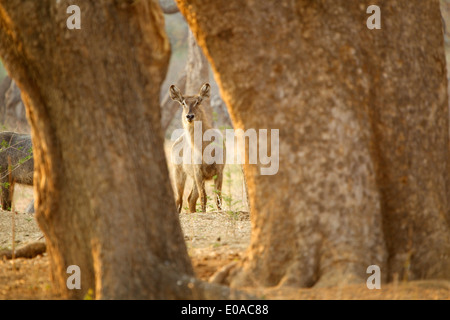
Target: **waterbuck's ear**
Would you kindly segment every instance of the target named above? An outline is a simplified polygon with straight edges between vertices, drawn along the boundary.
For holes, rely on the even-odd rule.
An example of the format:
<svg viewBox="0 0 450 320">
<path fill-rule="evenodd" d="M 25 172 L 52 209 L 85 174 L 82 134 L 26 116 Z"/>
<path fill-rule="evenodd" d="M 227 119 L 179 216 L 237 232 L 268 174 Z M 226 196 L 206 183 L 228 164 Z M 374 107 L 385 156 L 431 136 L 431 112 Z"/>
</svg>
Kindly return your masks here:
<svg viewBox="0 0 450 320">
<path fill-rule="evenodd" d="M 180 90 L 175 85 L 171 85 L 169 89 L 169 92 L 171 99 L 180 103 L 182 103 L 183 99 L 183 96 Z"/>
<path fill-rule="evenodd" d="M 209 98 L 210 96 L 210 88 L 211 88 L 209 84 L 207 83 L 205 83 L 201 88 L 199 93 L 199 97 L 201 98 L 202 101 L 204 98 Z"/>
</svg>

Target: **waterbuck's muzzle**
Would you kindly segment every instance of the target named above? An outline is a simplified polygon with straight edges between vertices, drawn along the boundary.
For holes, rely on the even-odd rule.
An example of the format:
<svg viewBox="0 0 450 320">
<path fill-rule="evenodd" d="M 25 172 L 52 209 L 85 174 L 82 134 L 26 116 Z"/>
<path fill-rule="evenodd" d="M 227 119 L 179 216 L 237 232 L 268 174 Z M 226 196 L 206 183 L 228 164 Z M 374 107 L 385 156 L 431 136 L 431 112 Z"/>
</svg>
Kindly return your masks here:
<svg viewBox="0 0 450 320">
<path fill-rule="evenodd" d="M 195 114 L 188 114 L 186 115 L 186 119 L 188 122 L 192 122 L 193 121 L 195 116 L 193 115 Z"/>
</svg>

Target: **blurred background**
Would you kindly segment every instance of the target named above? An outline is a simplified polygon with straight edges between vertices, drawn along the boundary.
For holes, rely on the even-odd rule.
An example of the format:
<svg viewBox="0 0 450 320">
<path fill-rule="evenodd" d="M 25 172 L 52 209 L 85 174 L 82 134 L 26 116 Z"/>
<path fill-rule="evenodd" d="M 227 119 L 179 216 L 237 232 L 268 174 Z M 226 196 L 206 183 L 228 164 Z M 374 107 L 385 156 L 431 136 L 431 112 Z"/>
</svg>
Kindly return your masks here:
<svg viewBox="0 0 450 320">
<path fill-rule="evenodd" d="M 182 128 L 181 121 L 181 107 L 175 102 L 171 101 L 168 95 L 168 89 L 171 84 L 176 84 L 187 95 L 193 95 L 197 93 L 202 83 L 208 81 L 212 88 L 210 101 L 206 102 L 211 123 L 215 127 L 223 131 L 233 126 L 225 104 L 221 97 L 210 66 L 193 39 L 186 22 L 181 13 L 164 14 L 165 28 L 170 41 L 172 52 L 168 72 L 160 93 L 162 124 L 166 140 L 165 147 L 167 159 L 170 159 L 169 153 L 173 143 L 170 139 L 173 131 L 178 128 Z M 0 125 L 1 131 L 12 131 L 24 133 L 30 133 L 30 128 L 26 118 L 25 108 L 20 96 L 20 91 L 14 82 L 9 78 L 0 60 Z M 224 174 L 224 194 L 229 200 L 227 212 L 249 211 L 241 165 L 227 165 Z M 443 31 L 446 54 L 447 66 L 450 61 L 450 0 L 440 0 L 442 17 L 444 27 Z M 25 199 L 32 198 L 32 189 L 24 186 Z M 27 199 L 19 202 L 19 208 L 27 206 Z M 189 193 L 191 181 L 188 181 L 185 193 Z M 447 79 L 450 79 L 450 68 L 447 67 Z M 447 89 L 450 91 L 450 84 Z"/>
<path fill-rule="evenodd" d="M 183 16 L 179 12 L 172 14 L 165 14 L 166 26 L 166 31 L 170 40 L 172 52 L 168 73 L 161 90 L 161 104 L 162 112 L 165 117 L 163 127 L 166 133 L 166 138 L 170 139 L 171 133 L 175 128 L 180 128 L 181 124 L 180 120 L 181 110 L 176 103 L 169 101 L 163 101 L 167 96 L 169 86 L 177 82 L 185 74 L 188 61 L 188 48 L 189 30 Z M 26 119 L 25 109 L 20 96 L 20 91 L 14 82 L 9 77 L 1 62 L 0 63 L 0 126 L 2 131 L 13 131 L 26 133 L 31 131 Z M 209 82 L 212 86 L 211 105 L 212 109 L 211 120 L 216 128 L 224 128 L 231 127 L 231 122 L 225 105 L 219 95 L 218 88 L 211 70 L 208 65 Z M 196 94 L 196 92 L 186 92 L 186 94 Z M 167 108 L 171 108 L 170 112 L 166 112 Z"/>
<path fill-rule="evenodd" d="M 186 73 L 189 51 L 189 28 L 183 16 L 179 13 L 165 14 L 165 28 L 171 44 L 172 52 L 168 73 L 162 87 L 160 96 L 162 116 L 163 116 L 162 123 L 166 139 L 170 139 L 171 134 L 175 128 L 181 128 L 180 116 L 181 110 L 176 104 L 169 100 L 167 95 L 168 89 L 171 84 L 177 84 Z M 26 119 L 25 109 L 20 97 L 20 91 L 12 80 L 9 77 L 0 60 L 0 127 L 2 131 L 13 131 L 26 133 L 31 131 Z M 208 80 L 212 86 L 212 93 L 210 101 L 211 107 L 211 120 L 214 127 L 221 129 L 232 128 L 232 123 L 224 103 L 220 96 L 219 90 L 210 67 L 208 66 L 209 79 Z M 450 0 L 440 0 L 442 17 L 444 24 L 444 34 L 447 65 L 450 63 Z M 447 69 L 448 79 L 450 79 L 450 74 L 448 66 Z M 186 94 L 195 94 L 196 92 L 186 92 Z"/>
</svg>

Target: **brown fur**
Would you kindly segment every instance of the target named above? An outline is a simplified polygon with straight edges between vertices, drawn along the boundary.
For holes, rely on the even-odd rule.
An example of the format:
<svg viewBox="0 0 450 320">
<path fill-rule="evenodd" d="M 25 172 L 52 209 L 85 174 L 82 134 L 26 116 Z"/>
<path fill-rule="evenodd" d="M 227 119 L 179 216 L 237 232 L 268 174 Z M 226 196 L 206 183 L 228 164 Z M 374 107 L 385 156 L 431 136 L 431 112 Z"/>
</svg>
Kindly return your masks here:
<svg viewBox="0 0 450 320">
<path fill-rule="evenodd" d="M 208 164 L 203 159 L 201 164 L 194 164 L 194 159 L 192 158 L 191 164 L 180 164 L 174 166 L 174 173 L 176 189 L 176 204 L 178 212 L 181 212 L 182 207 L 185 182 L 188 174 L 194 181 L 194 185 L 188 197 L 189 211 L 192 213 L 196 211 L 196 201 L 200 197 L 202 211 L 205 212 L 207 200 L 205 188 L 205 181 L 213 179 L 215 177 L 214 181 L 216 193 L 215 197 L 218 210 L 221 210 L 221 205 L 222 199 L 221 194 L 224 164 L 220 164 L 216 163 Z M 185 139 L 194 147 L 194 121 L 202 121 L 202 136 L 205 131 L 212 128 L 208 122 L 202 108 L 201 103 L 205 98 L 209 97 L 210 88 L 209 84 L 204 84 L 197 96 L 183 96 L 178 88 L 172 85 L 169 92 L 172 99 L 180 103 L 183 107 L 182 118 L 183 127 L 185 131 L 183 135 L 176 140 L 171 151 L 175 149 L 179 150 L 180 146 L 184 143 Z M 211 143 L 215 141 L 203 141 L 201 153 L 203 156 L 203 150 Z M 192 121 L 187 121 L 190 116 Z M 225 145 L 222 149 L 225 150 Z"/>
</svg>

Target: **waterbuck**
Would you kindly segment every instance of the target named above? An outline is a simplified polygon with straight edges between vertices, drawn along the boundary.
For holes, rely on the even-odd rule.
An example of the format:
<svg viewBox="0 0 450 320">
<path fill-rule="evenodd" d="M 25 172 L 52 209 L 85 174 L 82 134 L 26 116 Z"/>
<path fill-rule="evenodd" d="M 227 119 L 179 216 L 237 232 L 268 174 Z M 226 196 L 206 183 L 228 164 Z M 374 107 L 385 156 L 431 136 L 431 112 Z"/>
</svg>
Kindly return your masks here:
<svg viewBox="0 0 450 320">
<path fill-rule="evenodd" d="M 211 143 L 220 143 L 219 147 L 223 156 L 225 148 L 223 141 L 203 141 L 203 134 L 208 130 L 214 130 L 209 123 L 202 106 L 202 101 L 210 96 L 210 85 L 207 83 L 201 87 L 199 94 L 192 96 L 184 96 L 176 86 L 172 85 L 169 90 L 171 99 L 178 102 L 183 107 L 182 117 L 182 121 L 184 132 L 175 142 L 172 148 L 172 153 L 182 151 L 187 151 L 183 146 L 189 145 L 188 151 L 191 151 L 190 161 L 182 161 L 184 163 L 174 164 L 174 174 L 176 189 L 176 204 L 179 214 L 182 208 L 184 190 L 187 174 L 194 180 L 193 187 L 188 197 L 189 210 L 191 213 L 196 212 L 196 202 L 200 195 L 201 208 L 202 212 L 206 211 L 207 198 L 205 188 L 205 181 L 213 179 L 215 187 L 215 197 L 218 210 L 221 210 L 221 203 L 222 199 L 221 194 L 223 176 L 224 162 L 223 158 L 219 161 L 212 162 L 204 158 L 204 151 Z M 194 141 L 194 136 L 201 136 L 200 144 Z M 195 155 L 202 155 L 201 159 L 194 160 Z M 194 129 L 200 131 L 195 133 Z"/>
</svg>

